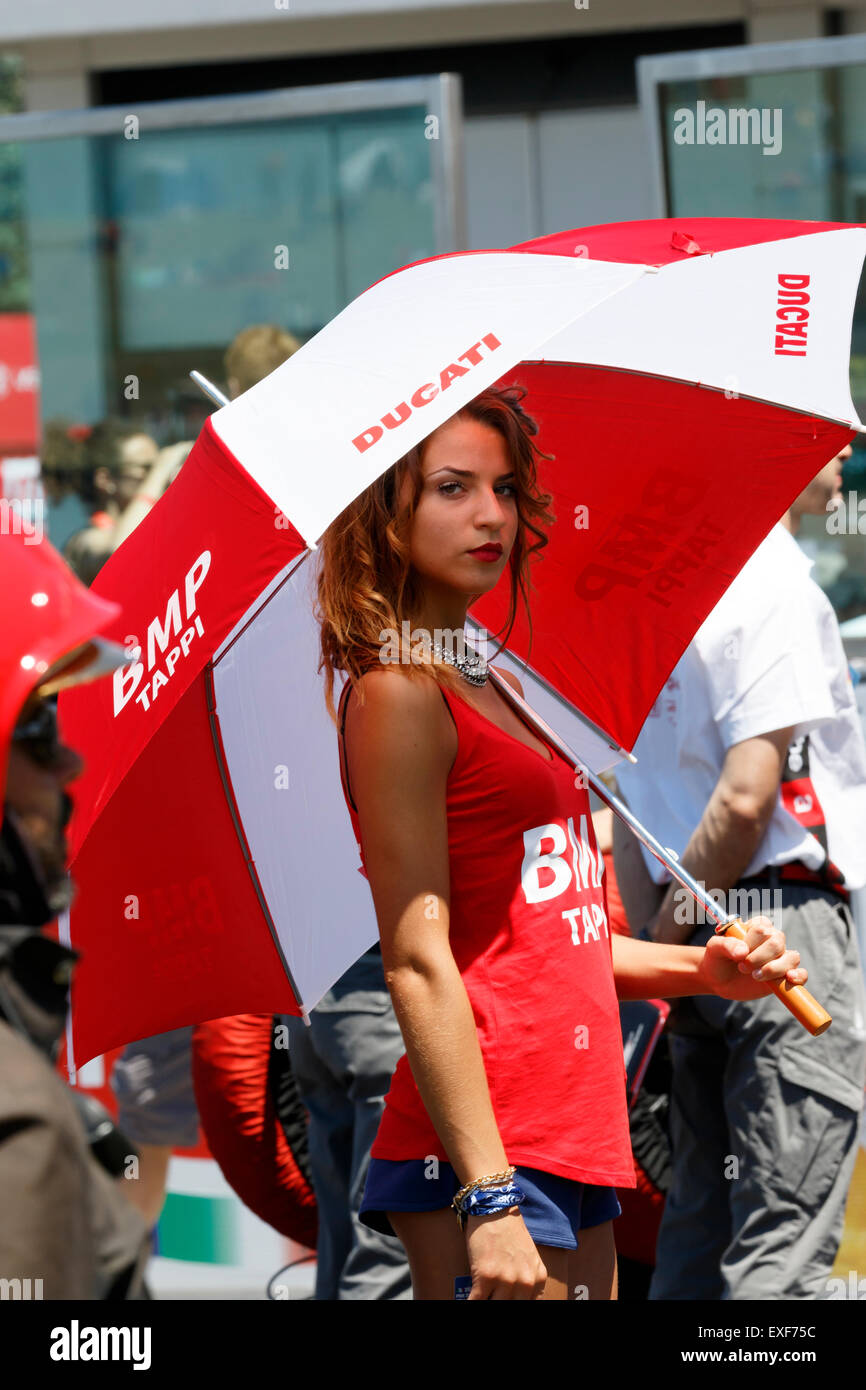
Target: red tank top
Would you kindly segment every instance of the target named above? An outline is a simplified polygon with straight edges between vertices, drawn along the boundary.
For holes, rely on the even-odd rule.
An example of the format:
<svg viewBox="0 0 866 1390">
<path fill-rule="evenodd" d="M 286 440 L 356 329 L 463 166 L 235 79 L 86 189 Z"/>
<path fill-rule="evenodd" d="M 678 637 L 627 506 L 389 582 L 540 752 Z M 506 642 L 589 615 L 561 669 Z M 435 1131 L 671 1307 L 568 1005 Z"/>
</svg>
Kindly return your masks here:
<svg viewBox="0 0 866 1390">
<path fill-rule="evenodd" d="M 450 878 L 450 945 L 472 1007 L 496 1121 L 509 1162 L 592 1184 L 635 1187 L 627 1111 L 625 1070 L 604 885 L 604 861 L 595 839 L 587 790 L 575 785 L 575 772 L 563 757 L 545 742 L 545 755 L 502 730 L 462 697 L 439 685 L 457 729 L 458 751 L 446 785 Z M 426 1111 L 405 1054 L 396 1066 L 371 1156 L 401 1160 L 447 1155 Z M 359 823 L 341 763 L 343 791 L 364 863 Z M 348 683 L 340 704 L 343 731 Z"/>
</svg>

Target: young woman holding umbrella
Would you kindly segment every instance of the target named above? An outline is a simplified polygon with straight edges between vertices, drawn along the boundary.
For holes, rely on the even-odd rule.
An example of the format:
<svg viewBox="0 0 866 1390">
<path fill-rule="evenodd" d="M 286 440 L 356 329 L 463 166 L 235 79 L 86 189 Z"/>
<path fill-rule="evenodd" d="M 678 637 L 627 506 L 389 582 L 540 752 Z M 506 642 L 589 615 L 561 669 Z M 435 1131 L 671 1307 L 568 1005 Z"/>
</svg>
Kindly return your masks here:
<svg viewBox="0 0 866 1390">
<path fill-rule="evenodd" d="M 528 611 L 529 558 L 543 549 L 552 517 L 537 482 L 535 424 L 522 410 L 520 389 L 489 388 L 387 471 L 343 512 L 321 539 L 318 604 L 328 708 L 341 729 L 343 784 L 377 913 L 384 970 L 407 1050 L 395 1071 L 372 1156 L 360 1218 L 373 1228 L 397 1234 L 408 1252 L 416 1299 L 453 1299 L 456 1280 L 471 1275 L 470 1299 L 616 1298 L 616 1268 L 612 1221 L 619 1213 L 614 1186 L 634 1186 L 617 999 L 711 993 L 739 999 L 759 998 L 781 979 L 801 985 L 807 973 L 766 918 L 753 919 L 746 944 L 717 936 L 702 950 L 611 937 L 606 919 L 602 861 L 592 830 L 588 794 L 565 759 L 538 737 L 486 680 L 486 667 L 446 638 L 463 632 L 468 607 L 509 572 L 511 603 L 506 643 L 521 597 Z M 337 669 L 349 676 L 338 713 L 331 698 Z"/>
</svg>

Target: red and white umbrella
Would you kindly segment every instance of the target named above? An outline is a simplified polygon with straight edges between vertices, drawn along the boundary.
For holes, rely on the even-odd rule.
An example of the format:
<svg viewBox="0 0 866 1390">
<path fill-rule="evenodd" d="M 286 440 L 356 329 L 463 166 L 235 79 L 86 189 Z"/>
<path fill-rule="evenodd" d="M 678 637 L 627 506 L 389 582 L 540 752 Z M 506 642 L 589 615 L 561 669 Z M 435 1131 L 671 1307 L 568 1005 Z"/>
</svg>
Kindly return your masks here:
<svg viewBox="0 0 866 1390">
<path fill-rule="evenodd" d="M 659 690 L 697 629 L 744 563 L 808 480 L 860 430 L 847 377 L 852 313 L 866 242 L 866 229 L 838 224 L 701 219 L 623 224 L 574 230 L 504 251 L 453 254 L 403 268 L 368 289 L 269 377 L 209 418 L 173 486 L 100 573 L 93 589 L 123 605 L 123 617 L 107 635 L 124 640 L 136 659 L 112 681 L 60 696 L 63 736 L 86 757 L 86 771 L 75 789 L 72 874 L 80 886 L 68 929 L 83 957 L 72 996 L 75 1062 L 136 1038 L 224 1014 L 307 1011 L 376 937 L 375 915 L 340 788 L 337 738 L 324 704 L 313 603 L 317 541 L 340 512 L 383 471 L 492 382 L 520 382 L 551 461 L 538 468 L 557 520 L 533 580 L 533 647 L 520 617 L 499 664 L 520 670 L 529 702 L 595 772 L 611 765 L 633 745 Z M 502 584 L 472 607 L 470 617 L 489 632 L 503 631 L 508 599 Z"/>
</svg>

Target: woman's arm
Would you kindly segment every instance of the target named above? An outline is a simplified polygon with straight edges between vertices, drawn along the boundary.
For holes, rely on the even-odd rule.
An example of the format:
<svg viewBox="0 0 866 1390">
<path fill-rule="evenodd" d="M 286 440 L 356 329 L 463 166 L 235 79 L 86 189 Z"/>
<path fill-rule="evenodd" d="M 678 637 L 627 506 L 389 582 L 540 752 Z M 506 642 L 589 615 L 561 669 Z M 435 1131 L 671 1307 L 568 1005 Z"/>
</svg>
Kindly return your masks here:
<svg viewBox="0 0 866 1390">
<path fill-rule="evenodd" d="M 457 739 L 441 696 L 432 681 L 416 681 L 386 670 L 364 676 L 365 705 L 350 695 L 346 732 L 346 755 L 350 784 L 356 803 L 367 871 L 379 925 L 384 971 L 415 1080 L 424 1104 L 461 1183 L 505 1169 L 508 1162 L 495 1120 L 472 1009 L 449 944 L 450 887 L 446 803 L 446 785 Z"/>
<path fill-rule="evenodd" d="M 473 1012 L 449 944 L 450 896 L 446 783 L 456 752 L 456 734 L 436 685 L 384 670 L 364 675 L 365 705 L 348 696 L 346 754 L 349 779 L 356 803 L 366 866 L 377 915 L 385 976 L 420 1097 L 461 1184 L 505 1170 L 509 1163 L 496 1125 Z M 494 1216 L 468 1216 L 464 1233 L 473 1284 L 469 1299 L 540 1297 L 548 1275 L 517 1205 Z"/>
<path fill-rule="evenodd" d="M 725 998 L 743 1000 L 756 999 L 772 992 L 773 984 L 786 978 L 793 985 L 806 983 L 807 971 L 799 965 L 799 952 L 785 949 L 784 935 L 767 918 L 759 917 L 745 923 L 749 938 L 745 942 L 714 935 L 704 948 L 654 943 L 616 935 L 611 940 L 614 975 L 619 999 L 670 998 L 688 995 L 715 994 Z M 759 970 L 760 980 L 752 973 Z"/>
</svg>

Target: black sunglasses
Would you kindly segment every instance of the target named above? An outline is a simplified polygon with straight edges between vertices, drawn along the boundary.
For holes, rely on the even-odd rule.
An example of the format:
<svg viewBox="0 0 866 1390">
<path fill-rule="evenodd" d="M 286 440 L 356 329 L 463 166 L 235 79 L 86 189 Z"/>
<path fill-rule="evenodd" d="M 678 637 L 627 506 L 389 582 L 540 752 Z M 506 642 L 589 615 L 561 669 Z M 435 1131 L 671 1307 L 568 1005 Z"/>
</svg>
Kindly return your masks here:
<svg viewBox="0 0 866 1390">
<path fill-rule="evenodd" d="M 12 733 L 13 741 L 26 745 L 26 752 L 39 764 L 49 766 L 57 760 L 60 747 L 55 703 L 43 700 L 29 718 L 16 724 Z"/>
</svg>

